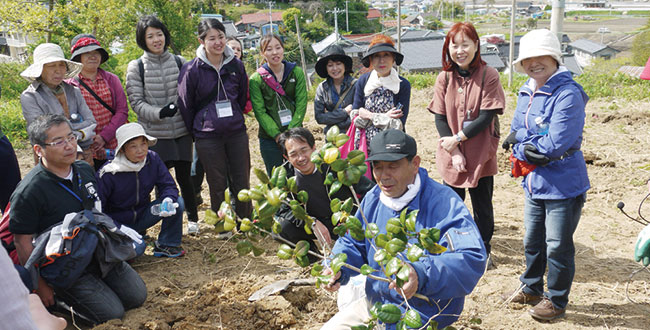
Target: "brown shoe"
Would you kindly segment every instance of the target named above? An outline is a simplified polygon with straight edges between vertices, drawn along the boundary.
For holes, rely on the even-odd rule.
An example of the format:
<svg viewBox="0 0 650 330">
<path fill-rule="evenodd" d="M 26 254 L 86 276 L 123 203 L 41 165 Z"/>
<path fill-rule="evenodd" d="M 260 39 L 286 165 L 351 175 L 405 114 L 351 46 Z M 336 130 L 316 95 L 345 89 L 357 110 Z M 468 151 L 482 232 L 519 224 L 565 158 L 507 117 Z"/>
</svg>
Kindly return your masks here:
<svg viewBox="0 0 650 330">
<path fill-rule="evenodd" d="M 501 297 L 503 301 L 509 301 L 514 303 L 523 304 L 536 305 L 542 300 L 543 296 L 541 295 L 533 295 L 525 293 L 521 290 L 517 289 L 519 290 L 504 293 Z"/>
<path fill-rule="evenodd" d="M 554 307 L 552 303 L 548 298 L 544 298 L 542 301 L 529 310 L 529 313 L 533 318 L 543 320 L 552 320 L 565 315 L 565 309 L 559 309 Z"/>
</svg>

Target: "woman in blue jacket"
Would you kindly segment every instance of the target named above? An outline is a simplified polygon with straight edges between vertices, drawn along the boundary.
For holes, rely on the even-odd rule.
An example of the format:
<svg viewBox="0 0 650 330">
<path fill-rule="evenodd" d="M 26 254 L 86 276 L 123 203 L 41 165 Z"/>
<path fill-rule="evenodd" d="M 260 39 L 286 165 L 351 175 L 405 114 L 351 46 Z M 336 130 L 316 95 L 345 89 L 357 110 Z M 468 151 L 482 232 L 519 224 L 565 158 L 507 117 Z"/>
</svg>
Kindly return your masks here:
<svg viewBox="0 0 650 330">
<path fill-rule="evenodd" d="M 184 201 L 178 194 L 178 190 L 175 182 L 161 158 L 153 151 L 148 148 L 156 143 L 157 139 L 146 134 L 144 129 L 139 123 L 127 123 L 116 130 L 117 145 L 115 158 L 104 165 L 97 173 L 98 192 L 102 205 L 103 212 L 108 215 L 119 225 L 123 225 L 142 233 L 162 220 L 161 228 L 154 249 L 154 257 L 180 257 L 186 253 L 181 247 L 182 227 L 182 216 L 184 208 Z M 141 242 L 135 246 L 137 254 L 142 255 L 146 246 Z M 157 198 L 152 202 L 149 195 L 157 187 Z M 161 205 L 161 212 L 152 213 L 153 205 Z"/>
<path fill-rule="evenodd" d="M 511 132 L 504 144 L 504 148 L 512 144 L 516 162 L 524 162 L 537 166 L 523 178 L 522 184 L 525 193 L 524 222 L 526 230 L 524 240 L 526 270 L 520 277 L 521 285 L 519 289 L 503 295 L 505 299 L 510 299 L 514 302 L 536 305 L 528 311 L 535 319 L 550 320 L 564 315 L 575 271 L 573 234 L 577 227 L 586 197 L 586 192 L 590 187 L 585 163 L 581 149 L 582 135 L 585 119 L 585 108 L 588 98 L 581 86 L 573 80 L 571 74 L 562 64 L 560 44 L 555 34 L 543 29 L 530 31 L 521 39 L 520 54 L 514 64 L 516 70 L 530 77 L 519 91 L 516 111 L 511 126 Z M 548 264 L 547 291 L 544 291 L 544 273 Z"/>
<path fill-rule="evenodd" d="M 216 212 L 225 198 L 224 193 L 230 181 L 232 189 L 236 195 L 240 190 L 249 188 L 250 166 L 249 140 L 247 135 L 243 111 L 247 103 L 248 80 L 243 63 L 235 55 L 232 49 L 227 45 L 225 29 L 222 23 L 215 19 L 205 19 L 198 26 L 198 36 L 201 44 L 196 52 L 196 58 L 184 65 L 179 76 L 178 92 L 179 96 L 178 103 L 181 114 L 188 130 L 194 136 L 197 153 L 205 171 L 210 191 L 211 209 Z M 242 218 L 250 216 L 252 206 L 250 202 L 246 203 L 236 200 L 235 211 Z"/>
</svg>

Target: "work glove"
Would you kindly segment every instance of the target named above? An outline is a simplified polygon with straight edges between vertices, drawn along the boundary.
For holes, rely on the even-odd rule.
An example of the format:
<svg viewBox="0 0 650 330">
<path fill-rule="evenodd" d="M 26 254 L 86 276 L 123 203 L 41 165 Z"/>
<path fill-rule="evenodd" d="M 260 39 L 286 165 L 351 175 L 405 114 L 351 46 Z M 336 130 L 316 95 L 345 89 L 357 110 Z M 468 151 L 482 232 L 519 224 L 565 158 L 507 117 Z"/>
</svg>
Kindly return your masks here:
<svg viewBox="0 0 650 330">
<path fill-rule="evenodd" d="M 142 242 L 142 237 L 138 232 L 128 226 L 122 225 L 119 227 L 119 230 L 132 239 L 134 243 L 139 244 L 143 243 Z"/>
<path fill-rule="evenodd" d="M 85 141 L 93 139 L 95 135 L 95 129 L 97 125 L 98 124 L 92 124 L 90 125 L 74 132 L 74 133 L 77 137 L 78 141 Z"/>
<path fill-rule="evenodd" d="M 636 262 L 642 261 L 644 266 L 648 266 L 650 263 L 650 225 L 648 225 L 638 234 L 637 242 L 635 248 L 635 254 L 634 254 Z"/>
<path fill-rule="evenodd" d="M 161 204 L 161 209 L 160 216 L 163 217 L 168 217 L 176 214 L 176 210 L 179 206 L 179 204 L 174 202 L 173 201 L 170 197 L 165 197 L 167 198 L 164 198 Z"/>
<path fill-rule="evenodd" d="M 550 158 L 540 153 L 536 147 L 532 145 L 525 145 L 524 148 L 524 154 L 528 162 L 529 163 L 535 165 L 543 166 L 549 163 L 550 162 Z"/>
<path fill-rule="evenodd" d="M 160 111 L 159 114 L 160 119 L 162 119 L 168 117 L 173 117 L 176 113 L 178 110 L 177 106 L 172 102 L 163 107 Z"/>
<path fill-rule="evenodd" d="M 516 136 L 516 131 L 512 131 L 504 141 L 502 144 L 502 148 L 507 151 L 511 148 L 510 147 L 519 142 L 517 141 Z"/>
</svg>

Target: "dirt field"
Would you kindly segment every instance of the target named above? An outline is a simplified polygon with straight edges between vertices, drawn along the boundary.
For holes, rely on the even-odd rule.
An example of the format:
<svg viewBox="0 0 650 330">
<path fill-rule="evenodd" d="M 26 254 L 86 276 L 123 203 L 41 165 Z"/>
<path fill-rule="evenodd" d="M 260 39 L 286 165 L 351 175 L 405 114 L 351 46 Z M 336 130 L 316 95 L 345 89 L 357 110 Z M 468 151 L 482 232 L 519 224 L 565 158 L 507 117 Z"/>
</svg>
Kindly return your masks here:
<svg viewBox="0 0 650 330">
<path fill-rule="evenodd" d="M 630 284 L 629 296 L 640 305 L 626 299 L 626 284 L 632 272 L 641 268 L 632 258 L 634 243 L 641 226 L 626 219 L 615 207 L 620 200 L 626 202 L 628 212 L 634 212 L 640 201 L 647 192 L 645 181 L 650 175 L 646 165 L 650 163 L 647 147 L 649 143 L 650 103 L 632 103 L 595 101 L 588 104 L 583 149 L 590 160 L 588 170 L 592 186 L 575 236 L 577 269 L 566 317 L 549 323 L 535 322 L 527 313 L 525 308 L 503 305 L 500 298 L 501 292 L 517 287 L 519 274 L 524 270 L 523 243 L 523 192 L 518 180 L 511 178 L 504 170 L 495 177 L 494 197 L 496 225 L 493 241 L 493 257 L 497 268 L 487 272 L 466 300 L 465 309 L 455 327 L 465 329 L 647 329 L 650 323 L 650 273 L 643 271 L 636 275 Z M 246 299 L 258 289 L 276 280 L 309 276 L 291 262 L 279 260 L 275 255 L 275 243 L 269 240 L 263 244 L 270 249 L 261 257 L 238 257 L 233 242 L 217 240 L 207 225 L 202 224 L 202 234 L 198 237 L 184 236 L 183 243 L 188 255 L 178 259 L 157 259 L 150 252 L 134 261 L 133 266 L 143 276 L 148 288 L 148 297 L 143 307 L 128 312 L 123 320 L 115 320 L 94 329 L 316 329 L 336 312 L 336 296 L 314 287 L 301 287 L 250 304 Z M 424 160 L 423 165 L 435 179 L 439 178 L 434 165 L 436 135 L 432 115 L 425 110 L 431 95 L 431 90 L 413 91 L 407 130 L 419 142 L 419 152 Z M 508 110 L 501 119 L 502 135 L 508 130 L 513 108 L 513 97 L 509 96 Z M 251 138 L 253 166 L 263 168 L 256 138 Z M 20 149 L 19 154 L 24 176 L 31 163 L 31 153 Z M 316 134 L 320 132 L 312 117 L 311 107 L 306 123 Z M 506 154 L 500 150 L 499 154 L 502 170 L 506 169 Z M 249 136 L 256 137 L 257 125 L 250 123 Z M 209 200 L 207 187 L 204 183 L 203 199 Z M 148 233 L 155 236 L 155 229 Z"/>
</svg>

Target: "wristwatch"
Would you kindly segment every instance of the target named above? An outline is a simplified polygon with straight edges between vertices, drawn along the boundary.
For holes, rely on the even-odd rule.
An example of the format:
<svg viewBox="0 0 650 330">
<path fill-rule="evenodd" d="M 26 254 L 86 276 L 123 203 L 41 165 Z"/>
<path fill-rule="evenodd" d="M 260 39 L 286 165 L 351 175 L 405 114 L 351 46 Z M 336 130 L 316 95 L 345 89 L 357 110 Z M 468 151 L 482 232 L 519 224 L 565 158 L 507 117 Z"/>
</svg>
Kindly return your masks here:
<svg viewBox="0 0 650 330">
<path fill-rule="evenodd" d="M 457 134 L 455 135 L 454 136 L 457 142 L 460 142 L 458 143 L 462 142 L 462 138 Z"/>
</svg>

